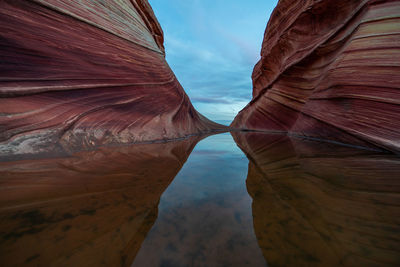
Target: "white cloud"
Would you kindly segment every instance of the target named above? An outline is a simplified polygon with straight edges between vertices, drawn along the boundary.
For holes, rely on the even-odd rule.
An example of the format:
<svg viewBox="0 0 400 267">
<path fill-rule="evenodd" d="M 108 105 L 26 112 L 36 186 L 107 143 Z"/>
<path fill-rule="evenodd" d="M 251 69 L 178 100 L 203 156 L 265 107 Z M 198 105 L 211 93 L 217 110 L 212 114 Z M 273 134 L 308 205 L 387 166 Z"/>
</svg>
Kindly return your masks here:
<svg viewBox="0 0 400 267">
<path fill-rule="evenodd" d="M 259 57 L 259 53 L 267 19 L 277 1 L 254 0 L 250 1 L 234 0 L 225 1 L 215 0 L 149 0 L 163 28 L 165 36 L 166 58 L 169 64 L 198 111 L 212 120 L 232 120 L 237 113 L 251 100 L 252 88 L 251 74 L 254 66 Z"/>
<path fill-rule="evenodd" d="M 194 102 L 193 104 L 198 111 L 202 110 L 202 114 L 209 118 L 213 118 L 215 120 L 228 120 L 232 121 L 239 111 L 241 110 L 247 105 L 248 101 L 242 101 L 232 100 L 231 103 L 212 103 Z"/>
</svg>

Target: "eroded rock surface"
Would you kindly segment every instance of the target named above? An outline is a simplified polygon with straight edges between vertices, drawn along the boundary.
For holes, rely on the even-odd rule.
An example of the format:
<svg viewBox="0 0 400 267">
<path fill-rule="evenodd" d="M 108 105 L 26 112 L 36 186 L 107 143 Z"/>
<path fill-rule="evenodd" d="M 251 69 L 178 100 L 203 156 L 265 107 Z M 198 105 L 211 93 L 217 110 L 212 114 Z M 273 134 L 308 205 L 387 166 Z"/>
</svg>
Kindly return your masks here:
<svg viewBox="0 0 400 267">
<path fill-rule="evenodd" d="M 253 77 L 253 99 L 237 116 L 232 125 L 237 128 L 280 131 L 368 147 L 378 147 L 397 152 L 400 151 L 400 90 L 400 2 L 367 0 L 338 1 L 334 0 L 318 1 L 313 0 L 307 1 L 281 0 L 273 13 L 266 30 L 262 47 L 261 59 L 254 68 Z"/>
<path fill-rule="evenodd" d="M 222 128 L 201 115 L 196 111 L 165 60 L 162 31 L 147 0 L 86 1 L 46 0 L 6 0 L 0 2 L 0 154 L 7 155 L 78 150 L 99 145 L 129 143 L 177 138 Z"/>
</svg>

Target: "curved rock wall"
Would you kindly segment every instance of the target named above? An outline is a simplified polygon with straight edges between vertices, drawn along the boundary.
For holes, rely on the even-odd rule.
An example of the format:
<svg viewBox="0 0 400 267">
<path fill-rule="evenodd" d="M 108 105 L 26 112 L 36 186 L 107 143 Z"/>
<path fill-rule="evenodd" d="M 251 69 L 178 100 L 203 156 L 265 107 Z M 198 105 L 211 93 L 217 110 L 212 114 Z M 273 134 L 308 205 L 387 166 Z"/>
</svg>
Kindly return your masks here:
<svg viewBox="0 0 400 267">
<path fill-rule="evenodd" d="M 261 54 L 261 59 L 254 68 L 253 77 L 253 99 L 237 116 L 231 126 L 237 128 L 282 131 L 317 138 L 370 147 L 378 147 L 393 151 L 400 151 L 400 29 L 400 1 L 354 0 L 328 0 L 322 1 L 310 0 L 306 1 L 280 0 L 272 15 L 265 33 Z"/>
<path fill-rule="evenodd" d="M 158 140 L 172 139 L 217 129 L 221 127 L 205 118 L 196 111 L 165 60 L 163 42 L 163 34 L 150 6 L 146 0 L 85 1 L 45 0 L 7 0 L 0 3 L 0 154 L 5 155 L 78 150 L 99 145 L 118 143 L 129 143 Z"/>
</svg>

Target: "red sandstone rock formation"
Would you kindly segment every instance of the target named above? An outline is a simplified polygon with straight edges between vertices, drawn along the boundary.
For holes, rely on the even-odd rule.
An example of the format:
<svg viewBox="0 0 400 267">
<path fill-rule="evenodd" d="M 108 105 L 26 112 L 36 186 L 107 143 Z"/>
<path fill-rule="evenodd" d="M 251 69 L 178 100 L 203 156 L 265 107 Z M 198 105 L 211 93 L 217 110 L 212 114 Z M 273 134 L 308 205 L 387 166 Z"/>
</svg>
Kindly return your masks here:
<svg viewBox="0 0 400 267">
<path fill-rule="evenodd" d="M 146 0 L 91 1 L 63 0 L 2 0 L 0 6 L 0 154 L 5 155 L 81 149 L 99 145 L 118 143 L 128 143 L 178 138 L 222 128 L 198 113 L 194 108 L 164 58 L 163 34 L 150 6 Z"/>
<path fill-rule="evenodd" d="M 393 151 L 400 151 L 400 1 L 360 0 L 327 0 L 323 1 L 311 0 L 305 1 L 281 0 L 272 15 L 265 33 L 261 54 L 261 59 L 254 68 L 253 77 L 253 99 L 236 117 L 232 126 L 238 128 L 261 130 L 272 130 L 371 147 L 378 147 Z"/>
</svg>

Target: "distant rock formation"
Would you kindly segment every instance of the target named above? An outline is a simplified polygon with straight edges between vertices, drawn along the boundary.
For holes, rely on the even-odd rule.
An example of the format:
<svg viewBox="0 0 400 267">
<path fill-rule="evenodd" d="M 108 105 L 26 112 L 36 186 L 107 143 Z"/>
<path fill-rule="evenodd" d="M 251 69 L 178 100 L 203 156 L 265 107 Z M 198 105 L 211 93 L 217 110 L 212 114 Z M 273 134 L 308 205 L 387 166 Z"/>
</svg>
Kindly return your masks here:
<svg viewBox="0 0 400 267">
<path fill-rule="evenodd" d="M 322 145 L 318 142 L 299 140 L 282 135 L 271 135 L 259 133 L 242 133 L 234 132 L 233 136 L 238 145 L 246 154 L 249 159 L 249 168 L 246 183 L 247 189 L 253 200 L 252 207 L 255 233 L 260 247 L 269 266 L 398 266 L 400 262 L 399 252 L 400 239 L 395 237 L 400 229 L 400 205 L 399 201 L 400 183 L 398 176 L 400 169 L 400 158 L 395 155 L 388 155 L 332 144 Z"/>
<path fill-rule="evenodd" d="M 0 155 L 57 152 L 67 150 L 79 150 L 105 144 L 115 144 L 172 139 L 219 129 L 223 126 L 211 122 L 196 111 L 165 60 L 162 31 L 147 0 L 85 1 L 69 0 L 5 0 L 0 3 Z"/>
<path fill-rule="evenodd" d="M 396 152 L 400 150 L 400 1 L 356 0 L 328 0 L 322 1 L 312 0 L 306 1 L 280 0 L 270 19 L 265 34 L 261 54 L 261 59 L 254 68 L 253 77 L 253 99 L 237 116 L 231 126 L 237 128 L 259 130 L 271 130 L 288 132 L 294 134 L 376 148 L 382 148 Z"/>
</svg>

